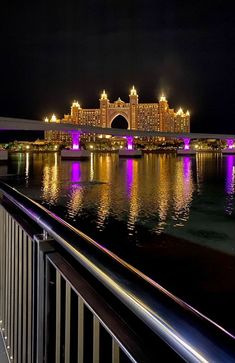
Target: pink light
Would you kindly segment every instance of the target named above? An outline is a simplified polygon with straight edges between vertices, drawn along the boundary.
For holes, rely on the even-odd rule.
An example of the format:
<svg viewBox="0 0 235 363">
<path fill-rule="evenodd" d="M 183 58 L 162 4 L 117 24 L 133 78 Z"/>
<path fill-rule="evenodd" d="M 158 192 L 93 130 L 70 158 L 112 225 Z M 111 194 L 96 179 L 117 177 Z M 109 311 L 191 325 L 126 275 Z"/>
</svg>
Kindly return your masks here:
<svg viewBox="0 0 235 363">
<path fill-rule="evenodd" d="M 232 149 L 233 147 L 234 142 L 233 139 L 226 139 L 226 141 L 228 149 Z"/>
<path fill-rule="evenodd" d="M 73 131 L 71 132 L 72 142 L 72 150 L 79 150 L 80 148 L 80 138 L 81 132 L 77 131 Z"/>
<path fill-rule="evenodd" d="M 127 159 L 126 162 L 126 175 L 127 187 L 127 191 L 129 198 L 131 194 L 131 190 L 133 183 L 133 170 L 134 164 L 132 159 Z"/>
<path fill-rule="evenodd" d="M 127 149 L 129 150 L 133 150 L 133 141 L 134 137 L 132 136 L 128 136 L 126 137 L 127 139 Z"/>
<path fill-rule="evenodd" d="M 79 182 L 81 178 L 81 176 L 80 163 L 78 162 L 73 162 L 72 165 L 72 170 L 71 181 L 75 183 L 75 182 Z"/>
<path fill-rule="evenodd" d="M 190 148 L 190 138 L 183 138 L 184 144 L 184 150 L 189 150 Z"/>
</svg>

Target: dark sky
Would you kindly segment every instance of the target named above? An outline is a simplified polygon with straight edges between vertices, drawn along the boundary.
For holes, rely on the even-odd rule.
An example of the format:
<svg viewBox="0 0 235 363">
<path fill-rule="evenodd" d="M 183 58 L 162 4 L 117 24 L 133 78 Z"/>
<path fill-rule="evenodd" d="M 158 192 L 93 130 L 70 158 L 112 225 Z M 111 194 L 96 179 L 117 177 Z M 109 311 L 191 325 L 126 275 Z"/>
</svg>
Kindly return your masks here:
<svg viewBox="0 0 235 363">
<path fill-rule="evenodd" d="M 128 101 L 129 88 L 134 84 L 138 90 L 140 102 L 154 102 L 162 91 L 166 93 L 171 106 L 189 108 L 192 113 L 192 130 L 208 132 L 235 132 L 235 120 L 233 116 L 235 79 L 234 71 L 235 57 L 234 34 L 234 9 L 230 7 L 233 1 L 186 1 L 128 0 L 124 1 L 108 0 L 100 0 L 29 1 L 5 1 L 5 5 L 1 5 L 0 110 L 0 116 L 6 116 L 42 119 L 46 114 L 54 112 L 58 115 L 68 112 L 73 99 L 78 99 L 83 107 L 98 107 L 100 91 L 105 87 L 111 100 L 115 100 L 118 96 Z"/>
</svg>

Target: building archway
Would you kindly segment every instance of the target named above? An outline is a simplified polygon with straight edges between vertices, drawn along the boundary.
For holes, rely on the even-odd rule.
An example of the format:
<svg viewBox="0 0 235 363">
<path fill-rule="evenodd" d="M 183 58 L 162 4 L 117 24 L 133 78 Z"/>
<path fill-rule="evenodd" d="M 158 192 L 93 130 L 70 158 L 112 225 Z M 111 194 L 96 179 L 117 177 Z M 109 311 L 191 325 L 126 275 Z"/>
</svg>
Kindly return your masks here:
<svg viewBox="0 0 235 363">
<path fill-rule="evenodd" d="M 115 116 L 113 120 L 111 122 L 111 128 L 126 129 L 128 129 L 128 123 L 127 119 L 123 116 L 119 114 L 120 115 Z"/>
</svg>

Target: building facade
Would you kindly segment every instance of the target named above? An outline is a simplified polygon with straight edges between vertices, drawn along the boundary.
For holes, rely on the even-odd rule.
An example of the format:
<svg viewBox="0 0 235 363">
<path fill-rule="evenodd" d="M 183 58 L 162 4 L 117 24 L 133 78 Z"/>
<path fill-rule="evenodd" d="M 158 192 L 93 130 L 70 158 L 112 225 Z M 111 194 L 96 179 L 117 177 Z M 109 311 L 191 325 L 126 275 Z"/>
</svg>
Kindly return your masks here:
<svg viewBox="0 0 235 363">
<path fill-rule="evenodd" d="M 119 98 L 113 102 L 109 101 L 107 93 L 103 91 L 99 100 L 99 108 L 93 109 L 83 109 L 77 101 L 72 102 L 70 114 L 65 114 L 62 119 L 57 119 L 54 114 L 51 119 L 46 118 L 45 122 L 54 122 L 71 123 L 79 125 L 87 125 L 107 128 L 118 127 L 116 121 L 119 120 L 119 125 L 121 121 L 122 128 L 143 130 L 150 131 L 181 132 L 190 132 L 190 115 L 189 111 L 185 112 L 180 108 L 176 113 L 174 109 L 169 107 L 168 101 L 164 95 L 161 96 L 159 102 L 149 103 L 140 103 L 138 95 L 134 85 L 129 94 L 129 102 L 125 102 Z M 63 133 L 53 132 L 46 132 L 46 138 L 57 140 L 62 137 L 67 138 Z"/>
</svg>

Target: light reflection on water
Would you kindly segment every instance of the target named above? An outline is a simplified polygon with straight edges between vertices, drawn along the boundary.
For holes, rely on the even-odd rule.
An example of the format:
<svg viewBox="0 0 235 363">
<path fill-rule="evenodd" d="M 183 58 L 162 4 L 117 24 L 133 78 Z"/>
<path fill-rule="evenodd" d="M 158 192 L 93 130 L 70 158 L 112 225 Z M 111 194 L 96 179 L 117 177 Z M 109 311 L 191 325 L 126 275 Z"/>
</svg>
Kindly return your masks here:
<svg viewBox="0 0 235 363">
<path fill-rule="evenodd" d="M 234 156 L 232 155 L 227 155 L 226 160 L 227 168 L 225 184 L 226 194 L 227 192 L 226 203 L 226 210 L 227 214 L 231 215 L 233 211 L 234 205 L 234 174 L 235 170 L 234 161 Z"/>
<path fill-rule="evenodd" d="M 177 229 L 186 225 L 191 215 L 192 204 L 204 193 L 206 197 L 210 197 L 208 190 L 213 178 L 218 182 L 218 193 L 223 201 L 224 208 L 223 213 L 230 215 L 234 212 L 234 196 L 235 188 L 234 183 L 235 159 L 233 155 L 222 156 L 207 154 L 201 154 L 192 157 L 188 156 L 180 157 L 168 154 L 147 154 L 141 159 L 119 159 L 116 154 L 92 154 L 90 161 L 61 161 L 58 153 L 46 154 L 19 154 L 12 156 L 11 172 L 24 176 L 25 184 L 29 192 L 32 187 L 36 190 L 35 199 L 41 199 L 47 206 L 66 205 L 66 217 L 73 220 L 88 214 L 92 211 L 94 218 L 94 224 L 98 231 L 103 231 L 108 224 L 111 217 L 126 224 L 129 235 L 134 235 L 137 226 L 144 226 L 157 234 L 170 229 Z"/>
<path fill-rule="evenodd" d="M 96 216 L 96 225 L 98 230 L 103 230 L 109 216 L 125 221 L 130 235 L 134 233 L 136 224 L 148 224 L 150 229 L 160 234 L 168 224 L 177 227 L 183 226 L 189 217 L 191 201 L 195 186 L 192 175 L 192 161 L 190 157 L 178 158 L 171 155 L 145 155 L 143 159 L 133 159 L 119 160 L 116 154 L 92 154 L 91 161 L 60 161 L 57 153 L 46 156 L 42 163 L 42 188 L 41 198 L 46 204 L 53 205 L 61 204 L 61 197 L 66 204 L 68 216 L 73 219 L 80 214 L 82 210 L 87 212 L 91 207 Z M 26 175 L 30 173 L 27 159 L 26 166 L 27 170 Z"/>
<path fill-rule="evenodd" d="M 58 201 L 60 193 L 60 175 L 61 177 L 60 171 L 58 167 L 58 155 L 59 154 L 55 153 L 49 156 L 51 157 L 47 159 L 46 158 L 42 165 L 43 169 L 42 176 L 42 200 L 46 201 L 49 205 L 55 205 Z M 27 168 L 27 164 L 26 162 L 26 166 Z"/>
</svg>

